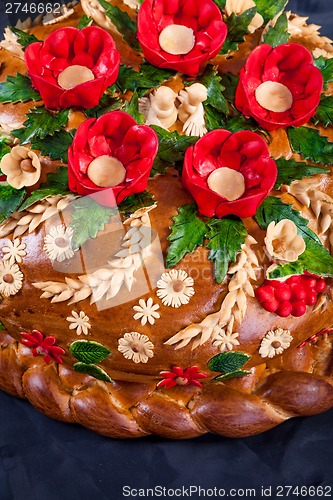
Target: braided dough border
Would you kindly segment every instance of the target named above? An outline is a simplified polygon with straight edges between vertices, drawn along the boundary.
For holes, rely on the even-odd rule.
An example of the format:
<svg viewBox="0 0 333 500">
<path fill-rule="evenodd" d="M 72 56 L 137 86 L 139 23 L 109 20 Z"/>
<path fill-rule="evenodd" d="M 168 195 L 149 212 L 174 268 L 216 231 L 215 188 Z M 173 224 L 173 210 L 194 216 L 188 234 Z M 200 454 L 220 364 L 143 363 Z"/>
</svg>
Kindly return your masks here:
<svg viewBox="0 0 333 500">
<path fill-rule="evenodd" d="M 325 374 L 297 371 L 297 361 L 286 370 L 280 369 L 271 370 L 267 376 L 260 378 L 251 390 L 241 390 L 227 384 L 207 382 L 201 389 L 193 386 L 180 387 L 167 391 L 156 389 L 156 382 L 148 383 L 116 382 L 112 384 L 99 381 L 89 376 L 79 374 L 65 366 L 54 363 L 46 365 L 41 357 L 33 357 L 31 351 L 18 342 L 5 331 L 0 331 L 0 389 L 15 396 L 28 399 L 33 406 L 51 418 L 70 423 L 76 423 L 105 436 L 116 438 L 134 438 L 153 434 L 172 439 L 193 438 L 209 432 L 228 437 L 245 437 L 266 431 L 292 417 L 311 415 L 323 412 L 333 407 L 333 342 L 330 343 L 329 362 L 325 369 Z M 315 349 L 307 344 L 307 351 Z"/>
</svg>

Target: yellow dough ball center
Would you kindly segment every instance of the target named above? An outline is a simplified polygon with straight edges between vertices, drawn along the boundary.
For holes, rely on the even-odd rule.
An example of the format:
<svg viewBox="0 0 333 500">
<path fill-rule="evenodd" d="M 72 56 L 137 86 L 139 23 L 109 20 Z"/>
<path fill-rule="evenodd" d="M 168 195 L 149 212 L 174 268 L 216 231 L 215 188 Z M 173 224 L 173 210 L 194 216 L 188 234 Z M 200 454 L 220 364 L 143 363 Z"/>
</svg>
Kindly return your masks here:
<svg viewBox="0 0 333 500">
<path fill-rule="evenodd" d="M 293 103 L 293 97 L 291 91 L 284 85 L 280 83 L 271 81 L 266 81 L 258 86 L 255 92 L 255 96 L 258 103 L 264 108 L 270 111 L 277 112 L 284 112 L 290 109 Z"/>
<path fill-rule="evenodd" d="M 229 201 L 233 201 L 238 199 L 244 194 L 245 190 L 245 183 L 244 176 L 239 172 L 235 170 L 231 169 L 227 167 L 223 167 L 213 171 L 208 177 L 207 182 L 209 188 L 221 196 L 225 198 Z"/>
<path fill-rule="evenodd" d="M 88 68 L 84 66 L 78 65 L 69 66 L 58 75 L 58 83 L 60 87 L 66 90 L 70 89 L 78 85 L 95 79 L 93 72 Z"/>
<path fill-rule="evenodd" d="M 121 162 L 117 159 L 110 156 L 104 155 L 94 159 L 90 164 L 87 171 L 87 175 L 92 182 L 98 186 L 103 188 L 116 186 L 120 184 L 125 181 L 126 175 L 126 170 Z"/>
<path fill-rule="evenodd" d="M 188 54 L 193 48 L 195 44 L 195 38 L 193 30 L 183 25 L 172 24 L 168 26 L 162 30 L 159 36 L 159 43 L 161 48 L 166 52 L 172 55 L 181 55 Z"/>
</svg>

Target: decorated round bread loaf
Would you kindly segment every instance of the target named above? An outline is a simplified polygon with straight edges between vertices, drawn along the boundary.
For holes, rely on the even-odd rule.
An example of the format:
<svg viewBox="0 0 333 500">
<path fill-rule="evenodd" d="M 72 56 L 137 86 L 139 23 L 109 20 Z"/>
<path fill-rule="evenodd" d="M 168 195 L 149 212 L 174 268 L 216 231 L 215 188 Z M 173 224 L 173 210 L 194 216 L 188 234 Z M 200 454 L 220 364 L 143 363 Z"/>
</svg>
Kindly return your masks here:
<svg viewBox="0 0 333 500">
<path fill-rule="evenodd" d="M 322 412 L 333 406 L 332 304 L 333 250 L 333 142 L 332 114 L 333 48 L 329 40 L 318 34 L 318 27 L 276 5 L 268 7 L 261 2 L 229 0 L 119 2 L 82 0 L 80 5 L 65 7 L 60 18 L 48 16 L 41 25 L 7 29 L 0 49 L 0 222 L 0 388 L 27 400 L 44 413 L 62 421 L 78 423 L 110 437 L 140 437 L 151 433 L 172 438 L 190 438 L 210 432 L 235 438 L 260 433 L 292 417 Z"/>
</svg>

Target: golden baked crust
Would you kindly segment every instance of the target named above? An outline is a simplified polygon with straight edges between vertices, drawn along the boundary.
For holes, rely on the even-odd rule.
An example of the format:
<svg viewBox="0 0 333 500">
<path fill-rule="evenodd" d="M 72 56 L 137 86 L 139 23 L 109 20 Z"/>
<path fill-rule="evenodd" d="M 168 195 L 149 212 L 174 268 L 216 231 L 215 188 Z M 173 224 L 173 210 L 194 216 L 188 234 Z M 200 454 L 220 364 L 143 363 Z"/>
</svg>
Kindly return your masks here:
<svg viewBox="0 0 333 500">
<path fill-rule="evenodd" d="M 328 331 L 332 324 L 333 305 L 331 288 L 333 280 L 327 279 L 327 288 L 321 296 L 322 307 L 309 306 L 304 316 L 282 318 L 263 309 L 256 298 L 244 293 L 237 306 L 241 314 L 237 331 L 239 344 L 234 348 L 252 357 L 243 368 L 252 372 L 245 377 L 215 382 L 210 381 L 217 374 L 206 369 L 208 361 L 219 352 L 210 339 L 192 349 L 193 344 L 204 329 L 200 327 L 187 346 L 179 349 L 165 343 L 191 325 L 196 327 L 218 314 L 229 291 L 230 280 L 219 285 L 214 280 L 212 263 L 208 258 L 208 249 L 200 247 L 183 259 L 175 268 L 184 271 L 194 278 L 195 293 L 190 302 L 177 309 L 166 306 L 156 324 L 139 325 L 132 308 L 138 304 L 138 297 L 109 309 L 100 310 L 88 300 L 70 302 L 76 290 L 65 278 L 75 280 L 77 287 L 79 272 L 70 272 L 87 254 L 80 249 L 68 264 L 64 263 L 59 273 L 43 250 L 45 238 L 56 219 L 49 218 L 30 233 L 31 213 L 20 241 L 26 245 L 26 254 L 20 267 L 24 277 L 22 289 L 16 295 L 4 297 L 0 305 L 0 318 L 6 328 L 1 334 L 0 368 L 0 387 L 10 393 L 28 399 L 36 407 L 51 417 L 69 422 L 77 422 L 99 433 L 114 437 L 138 437 L 151 433 L 171 438 L 190 438 L 209 432 L 234 437 L 250 435 L 264 431 L 295 415 L 308 415 L 321 412 L 333 406 L 332 332 Z M 149 180 L 148 191 L 155 196 L 158 205 L 148 212 L 136 213 L 136 221 L 155 230 L 165 259 L 169 244 L 170 224 L 179 207 L 193 202 L 191 195 L 184 189 L 177 171 L 170 169 L 166 174 Z M 112 353 L 98 364 L 115 382 L 108 383 L 75 372 L 72 368 L 76 361 L 69 348 L 78 338 L 76 329 L 69 329 L 68 318 L 72 311 L 84 311 L 92 328 L 88 338 L 106 346 Z M 21 344 L 21 333 L 34 330 L 56 337 L 57 345 L 64 347 L 63 365 L 54 364 L 46 365 L 41 357 L 32 357 L 31 350 Z M 194 365 L 209 376 L 202 387 L 177 385 L 169 390 L 155 387 L 161 379 L 160 372 L 178 366 L 186 368 Z M 119 341 L 127 332 L 137 332 L 148 337 L 153 344 L 153 355 L 148 362 L 134 363 L 127 360 L 119 350 Z M 251 217 L 243 221 L 250 237 L 245 254 L 251 268 L 255 261 L 250 260 L 253 253 L 259 261 L 255 286 L 260 286 L 264 280 L 264 269 L 270 263 L 262 250 L 265 233 Z M 288 330 L 292 337 L 291 346 L 281 355 L 268 361 L 258 353 L 265 334 L 278 329 Z M 252 47 L 258 43 L 259 36 L 257 32 L 231 59 L 219 58 L 214 60 L 222 72 L 238 73 Z M 31 104 L 0 105 L 0 124 L 22 123 Z M 285 130 L 281 129 L 271 133 L 270 151 L 273 158 L 290 157 L 291 151 Z M 24 62 L 1 49 L 1 82 L 9 75 L 26 72 Z M 84 251 L 96 259 L 89 262 L 89 275 L 110 257 L 101 234 L 97 253 L 93 241 L 88 241 Z M 309 221 L 309 228 L 318 233 L 318 217 L 288 192 L 281 199 L 299 209 Z M 331 165 L 330 174 L 316 175 L 316 190 L 333 197 L 333 169 Z M 115 33 L 123 64 L 139 65 L 140 59 Z M 43 170 L 42 182 L 60 164 L 43 157 L 41 161 Z M 33 33 L 40 39 L 44 39 L 54 26 L 33 28 Z M 71 117 L 71 127 L 76 128 L 84 118 L 81 112 L 74 112 Z M 151 298 L 162 307 L 162 302 L 151 289 L 140 297 L 146 301 Z M 50 282 L 62 283 L 63 288 L 48 288 L 49 298 L 40 298 Z M 76 26 L 83 12 L 77 7 L 69 25 Z M 318 127 L 325 136 L 333 140 L 333 130 Z M 327 330 L 315 343 L 306 342 L 309 338 Z M 177 79 L 170 84 L 177 92 L 182 84 Z M 62 212 L 64 225 L 69 220 L 70 212 Z M 0 241 L 1 249 L 6 243 L 11 232 Z M 55 27 L 67 26 L 70 22 L 66 19 Z M 237 279 L 237 269 L 229 277 Z M 328 246 L 327 235 L 322 242 Z M 239 288 L 245 288 L 246 283 L 240 283 Z M 30 212 L 19 215 L 19 220 Z M 63 291 L 65 298 L 58 297 Z M 251 282 L 249 273 L 246 282 Z"/>
</svg>

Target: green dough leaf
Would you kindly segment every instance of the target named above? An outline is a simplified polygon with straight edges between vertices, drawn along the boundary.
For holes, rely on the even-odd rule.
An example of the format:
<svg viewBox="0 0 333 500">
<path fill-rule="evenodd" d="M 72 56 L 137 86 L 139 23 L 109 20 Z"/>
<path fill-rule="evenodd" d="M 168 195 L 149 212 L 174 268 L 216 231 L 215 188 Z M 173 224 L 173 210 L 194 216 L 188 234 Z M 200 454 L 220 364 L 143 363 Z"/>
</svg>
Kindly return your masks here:
<svg viewBox="0 0 333 500">
<path fill-rule="evenodd" d="M 285 158 L 279 158 L 276 162 L 278 169 L 278 174 L 276 182 L 274 189 L 280 189 L 282 185 L 289 185 L 295 180 L 300 180 L 305 177 L 310 177 L 319 174 L 328 173 L 330 169 L 326 169 L 322 167 L 317 167 L 309 165 L 304 162 L 298 162 L 293 159 L 288 160 Z"/>
<path fill-rule="evenodd" d="M 132 195 L 128 197 L 119 204 L 118 207 L 119 212 L 128 215 L 132 214 L 138 210 L 144 208 L 154 205 L 155 201 L 153 196 L 149 192 L 145 191 L 144 192 Z"/>
<path fill-rule="evenodd" d="M 235 76 L 230 73 L 226 73 L 228 74 L 221 75 L 221 83 L 225 89 L 223 92 L 225 98 L 228 102 L 233 104 L 235 100 L 235 96 L 239 78 Z"/>
<path fill-rule="evenodd" d="M 251 371 L 243 370 L 237 370 L 230 372 L 223 375 L 220 375 L 214 378 L 213 381 L 215 382 L 222 381 L 234 378 L 240 378 L 245 376 L 251 374 Z"/>
<path fill-rule="evenodd" d="M 228 218 L 224 218 L 222 219 L 209 219 L 207 223 L 207 228 L 206 237 L 209 241 L 206 246 L 210 249 L 209 259 L 214 260 L 214 270 L 216 282 L 219 284 L 223 281 L 227 273 L 229 262 L 235 262 L 237 253 L 241 251 L 241 247 L 247 235 L 246 229 L 242 221 L 238 219 Z"/>
<path fill-rule="evenodd" d="M 113 381 L 105 371 L 101 368 L 93 364 L 88 364 L 80 362 L 73 364 L 73 369 L 78 372 L 81 373 L 89 375 L 99 380 L 112 383 Z"/>
<path fill-rule="evenodd" d="M 17 73 L 16 76 L 8 76 L 5 82 L 0 83 L 0 103 L 13 103 L 29 101 L 30 100 L 37 101 L 41 99 L 41 95 L 32 88 L 30 78 L 19 73 Z"/>
<path fill-rule="evenodd" d="M 10 153 L 11 149 L 4 141 L 0 139 L 0 161 L 6 154 Z M 0 175 L 2 175 L 1 173 L 1 169 L 0 171 Z"/>
<path fill-rule="evenodd" d="M 92 24 L 93 20 L 93 19 L 88 16 L 85 13 L 81 18 L 78 25 L 78 29 L 82 29 L 86 27 L 87 27 Z"/>
<path fill-rule="evenodd" d="M 138 105 L 138 101 L 139 97 L 137 92 L 134 92 L 130 101 L 125 103 L 124 111 L 131 115 L 138 124 L 143 124 L 145 123 L 145 119 L 143 115 L 139 112 Z"/>
<path fill-rule="evenodd" d="M 208 363 L 208 367 L 211 371 L 225 373 L 231 373 L 239 370 L 251 357 L 251 356 L 245 353 L 237 351 L 230 351 L 226 352 L 223 352 L 217 355 L 210 359 Z"/>
<path fill-rule="evenodd" d="M 317 108 L 316 113 L 313 119 L 314 123 L 316 124 L 321 123 L 324 127 L 328 127 L 328 126 L 333 124 L 333 96 L 327 96 L 323 95 L 320 102 L 318 107 Z"/>
<path fill-rule="evenodd" d="M 258 13 L 262 15 L 266 23 L 274 18 L 279 12 L 283 11 L 288 2 L 288 0 L 276 0 L 273 2 L 265 0 L 254 0 L 256 5 L 258 9 Z"/>
<path fill-rule="evenodd" d="M 9 28 L 16 37 L 17 37 L 17 41 L 23 48 L 24 49 L 30 45 L 31 43 L 38 42 L 40 41 L 33 35 L 25 32 L 12 26 Z"/>
<path fill-rule="evenodd" d="M 0 324 L 0 330 L 5 330 L 5 327 L 1 321 Z"/>
<path fill-rule="evenodd" d="M 319 134 L 319 132 L 315 129 L 304 127 L 295 128 L 291 127 L 287 131 L 292 150 L 296 153 L 300 153 L 304 159 L 309 160 L 314 163 L 319 163 L 325 165 L 332 165 L 333 149 L 333 143 L 329 142 L 327 138 Z"/>
<path fill-rule="evenodd" d="M 50 113 L 44 106 L 40 106 L 33 109 L 29 112 L 23 128 L 17 129 L 12 131 L 12 135 L 20 140 L 21 145 L 29 143 L 32 143 L 35 138 L 39 139 L 43 139 L 48 135 L 52 135 L 56 132 L 58 132 L 67 125 L 68 121 L 69 110 L 64 110 L 57 113 Z"/>
<path fill-rule="evenodd" d="M 124 40 L 129 46 L 135 50 L 140 51 L 140 46 L 137 39 L 137 25 L 129 16 L 126 12 L 122 11 L 119 7 L 111 5 L 105 0 L 99 0 L 99 2 L 105 10 L 106 14 L 122 36 Z"/>
<path fill-rule="evenodd" d="M 242 115 L 238 115 L 231 118 L 230 118 L 225 122 L 224 127 L 225 128 L 233 133 L 242 130 L 246 130 L 257 131 L 259 130 L 265 134 L 265 131 L 264 131 L 259 127 L 257 122 L 252 118 L 246 118 Z"/>
<path fill-rule="evenodd" d="M 225 128 L 225 115 L 220 113 L 220 112 L 210 105 L 206 104 L 204 104 L 205 114 L 205 124 L 208 131 L 211 131 L 220 128 Z"/>
<path fill-rule="evenodd" d="M 327 88 L 328 83 L 332 82 L 333 80 L 333 59 L 327 59 L 322 56 L 319 57 L 313 60 L 315 65 L 322 73 L 324 81 L 324 88 Z"/>
<path fill-rule="evenodd" d="M 289 40 L 291 35 L 288 32 L 288 23 L 287 16 L 284 11 L 278 18 L 274 27 L 272 26 L 268 29 L 268 33 L 263 36 L 263 42 L 272 46 L 273 47 L 283 44 L 287 43 Z"/>
<path fill-rule="evenodd" d="M 226 2 L 226 0 L 213 0 L 217 5 L 220 9 L 221 11 L 225 8 Z"/>
<path fill-rule="evenodd" d="M 276 197 L 267 197 L 259 207 L 256 213 L 255 218 L 261 229 L 267 229 L 270 222 L 274 221 L 277 223 L 283 219 L 288 219 L 294 222 L 297 228 L 298 234 L 304 238 L 308 238 L 316 242 L 321 245 L 320 240 L 316 234 L 307 227 L 309 221 L 300 215 L 299 211 L 294 210 L 290 204 L 283 203 L 281 199 Z"/>
<path fill-rule="evenodd" d="M 206 226 L 204 222 L 197 217 L 197 208 L 196 204 L 184 205 L 178 209 L 178 214 L 173 219 L 173 224 L 171 227 L 171 233 L 167 239 L 171 241 L 166 260 L 166 267 L 169 268 L 174 266 L 188 253 L 192 253 L 197 247 L 202 245 L 206 231 Z"/>
<path fill-rule="evenodd" d="M 109 94 L 105 93 L 102 97 L 99 103 L 96 107 L 89 109 L 84 110 L 85 115 L 89 118 L 97 118 L 106 113 L 109 112 L 122 109 L 124 106 L 124 102 L 120 99 Z"/>
<path fill-rule="evenodd" d="M 216 71 L 213 66 L 208 65 L 205 71 L 199 80 L 207 89 L 207 100 L 205 101 L 205 105 L 209 105 L 216 109 L 222 113 L 227 114 L 229 113 L 229 107 L 227 102 L 223 94 L 225 87 L 221 83 L 222 77 L 218 75 L 217 69 Z"/>
<path fill-rule="evenodd" d="M 238 15 L 234 13 L 224 19 L 226 23 L 228 28 L 228 32 L 226 40 L 223 45 L 220 53 L 224 54 L 232 50 L 237 50 L 239 44 L 244 42 L 244 36 L 249 33 L 248 27 L 255 15 L 257 11 L 257 7 L 253 7 Z"/>
<path fill-rule="evenodd" d="M 40 150 L 41 155 L 48 156 L 52 159 L 60 159 L 64 163 L 68 163 L 68 149 L 72 144 L 75 131 L 73 130 L 69 133 L 62 129 L 62 130 L 51 135 L 46 136 L 45 139 L 35 138 L 31 144 L 32 149 Z"/>
<path fill-rule="evenodd" d="M 49 196 L 62 195 L 66 194 L 68 191 L 68 169 L 64 167 L 59 167 L 56 173 L 48 175 L 47 181 L 45 183 L 41 184 L 40 188 L 32 192 L 31 196 L 27 198 L 18 211 L 22 211 L 29 207 L 38 201 L 41 201 Z"/>
<path fill-rule="evenodd" d="M 0 223 L 1 223 L 15 212 L 21 204 L 25 197 L 26 193 L 25 187 L 19 190 L 15 189 L 9 185 L 5 184 L 0 184 Z"/>
<path fill-rule="evenodd" d="M 307 271 L 315 275 L 333 277 L 333 258 L 327 250 L 320 243 L 308 238 L 304 238 L 306 245 L 305 251 L 299 256 L 296 262 L 280 265 L 269 274 L 269 279 L 274 279 L 287 276 L 293 274 L 302 274 Z"/>
<path fill-rule="evenodd" d="M 122 65 L 120 67 L 118 78 L 116 83 L 111 88 L 117 87 L 123 94 L 128 90 L 135 91 L 139 89 L 145 89 L 145 91 L 152 88 L 159 87 L 162 83 L 162 82 L 170 79 L 175 75 L 174 71 L 158 68 L 144 62 L 140 67 L 139 71 L 135 71 L 133 68 Z"/>
<path fill-rule="evenodd" d="M 97 363 L 102 361 L 108 357 L 111 352 L 108 348 L 98 342 L 86 340 L 78 340 L 73 342 L 70 346 L 70 351 L 75 358 L 84 363 Z"/>
<path fill-rule="evenodd" d="M 88 196 L 75 200 L 72 204 L 73 211 L 71 215 L 72 217 L 72 221 L 70 225 L 74 230 L 72 240 L 72 248 L 74 251 L 81 247 L 88 239 L 95 238 L 100 231 L 104 229 L 105 225 L 109 222 L 110 217 L 114 215 L 116 212 L 114 208 L 109 208 L 101 205 L 92 198 Z"/>
<path fill-rule="evenodd" d="M 182 162 L 184 159 L 184 155 L 186 150 L 197 142 L 198 137 L 179 135 L 177 131 L 171 132 L 160 127 L 156 126 L 152 126 L 158 136 L 159 144 L 158 152 L 151 173 L 151 177 L 159 173 L 164 174 L 168 168 L 175 167 L 177 162 Z"/>
</svg>

